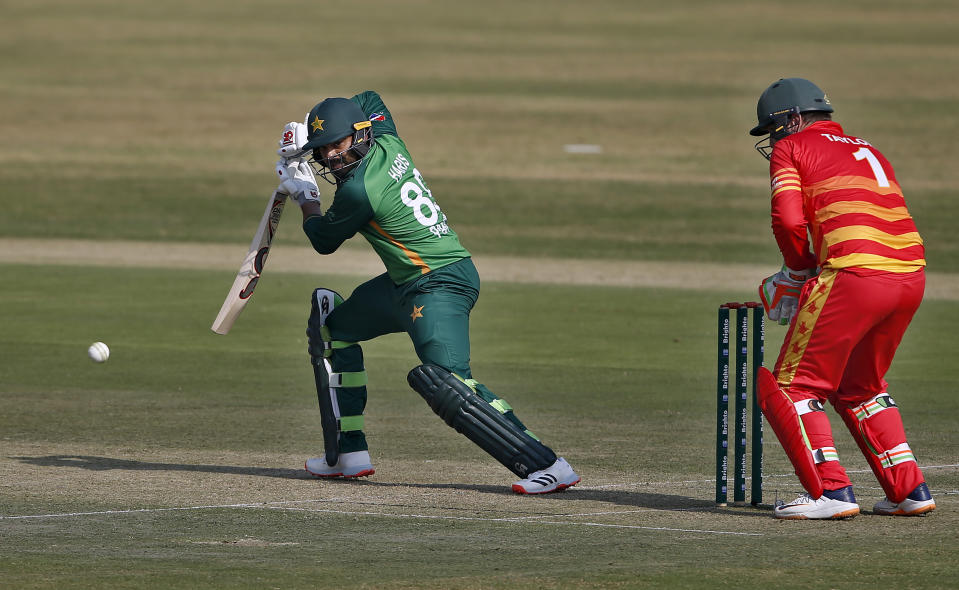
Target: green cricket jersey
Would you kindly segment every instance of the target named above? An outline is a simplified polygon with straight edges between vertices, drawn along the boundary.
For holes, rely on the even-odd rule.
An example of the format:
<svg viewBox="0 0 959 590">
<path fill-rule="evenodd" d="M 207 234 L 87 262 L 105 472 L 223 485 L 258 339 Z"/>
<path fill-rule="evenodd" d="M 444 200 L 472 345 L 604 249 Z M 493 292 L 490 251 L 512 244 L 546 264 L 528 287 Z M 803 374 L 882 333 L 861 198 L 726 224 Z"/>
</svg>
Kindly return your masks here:
<svg viewBox="0 0 959 590">
<path fill-rule="evenodd" d="M 399 138 L 391 116 L 377 92 L 367 91 L 352 97 L 371 121 L 374 139 L 371 149 L 347 180 L 338 184 L 332 204 L 322 216 L 312 216 L 304 221 L 303 228 L 315 249 L 322 254 L 332 253 L 347 239 L 359 232 L 367 239 L 384 263 L 391 280 L 398 286 L 429 272 L 470 256 L 448 224 L 446 216 L 435 201 L 420 172 L 416 169 L 403 141 Z"/>
</svg>

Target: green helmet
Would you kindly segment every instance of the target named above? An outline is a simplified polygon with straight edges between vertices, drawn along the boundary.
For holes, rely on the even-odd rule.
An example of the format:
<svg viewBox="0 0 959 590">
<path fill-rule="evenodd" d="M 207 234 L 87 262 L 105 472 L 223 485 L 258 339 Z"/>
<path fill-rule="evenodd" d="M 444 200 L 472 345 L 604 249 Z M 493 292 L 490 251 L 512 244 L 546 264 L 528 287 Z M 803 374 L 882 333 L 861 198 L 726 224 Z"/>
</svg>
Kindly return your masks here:
<svg viewBox="0 0 959 590">
<path fill-rule="evenodd" d="M 783 128 L 791 114 L 813 111 L 834 112 L 829 100 L 824 91 L 808 80 L 801 78 L 784 78 L 774 83 L 765 90 L 760 97 L 757 104 L 757 114 L 758 124 L 748 132 L 754 136 L 762 136 Z"/>
<path fill-rule="evenodd" d="M 355 132 L 354 124 L 368 121 L 365 114 L 356 102 L 345 98 L 327 98 L 313 107 L 307 116 L 306 123 L 308 131 L 307 141 L 302 148 L 308 151 L 327 144 L 334 143 Z"/>
<path fill-rule="evenodd" d="M 307 140 L 302 149 L 304 154 L 322 146 L 338 142 L 349 136 L 353 136 L 353 143 L 349 148 L 326 159 L 314 160 L 323 170 L 318 171 L 322 177 L 332 183 L 341 182 L 349 178 L 354 168 L 368 153 L 372 140 L 372 124 L 358 104 L 352 100 L 344 98 L 327 98 L 313 107 L 307 116 L 305 123 L 308 131 Z M 335 179 L 328 178 L 331 174 Z"/>
</svg>

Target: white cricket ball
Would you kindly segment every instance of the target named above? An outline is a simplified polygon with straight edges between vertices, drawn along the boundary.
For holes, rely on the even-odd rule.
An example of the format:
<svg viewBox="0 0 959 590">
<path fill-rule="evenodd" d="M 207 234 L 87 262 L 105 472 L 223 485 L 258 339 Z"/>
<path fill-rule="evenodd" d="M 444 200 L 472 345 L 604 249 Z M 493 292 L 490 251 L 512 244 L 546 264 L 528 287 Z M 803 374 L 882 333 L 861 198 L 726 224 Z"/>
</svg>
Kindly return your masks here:
<svg viewBox="0 0 959 590">
<path fill-rule="evenodd" d="M 109 357 L 110 351 L 107 345 L 102 342 L 94 342 L 88 349 L 88 354 L 91 359 L 96 362 L 99 363 L 105 362 Z"/>
</svg>

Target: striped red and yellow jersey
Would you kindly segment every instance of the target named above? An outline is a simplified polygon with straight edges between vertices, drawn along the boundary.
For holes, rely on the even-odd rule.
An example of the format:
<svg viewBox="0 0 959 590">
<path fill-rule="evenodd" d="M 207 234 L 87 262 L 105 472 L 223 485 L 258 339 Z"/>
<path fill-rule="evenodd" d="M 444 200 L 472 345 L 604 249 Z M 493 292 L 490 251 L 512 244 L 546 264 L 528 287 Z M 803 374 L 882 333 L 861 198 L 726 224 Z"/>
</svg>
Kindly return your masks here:
<svg viewBox="0 0 959 590">
<path fill-rule="evenodd" d="M 924 247 L 915 224 L 906 207 L 905 201 L 891 165 L 882 154 L 865 140 L 844 134 L 842 127 L 834 121 L 820 121 L 775 143 L 770 162 L 772 227 L 786 264 L 789 268 L 802 269 L 818 266 L 824 269 L 844 269 L 904 273 L 913 272 L 925 266 Z"/>
</svg>

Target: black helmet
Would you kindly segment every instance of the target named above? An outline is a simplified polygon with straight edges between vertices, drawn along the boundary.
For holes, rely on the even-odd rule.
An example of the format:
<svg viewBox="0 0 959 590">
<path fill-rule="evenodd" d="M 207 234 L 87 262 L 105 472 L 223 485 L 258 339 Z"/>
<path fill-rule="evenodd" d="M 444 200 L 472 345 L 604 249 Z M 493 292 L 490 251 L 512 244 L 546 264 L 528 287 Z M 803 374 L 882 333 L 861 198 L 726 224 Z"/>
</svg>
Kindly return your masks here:
<svg viewBox="0 0 959 590">
<path fill-rule="evenodd" d="M 754 136 L 763 136 L 784 126 L 790 114 L 813 111 L 834 112 L 829 100 L 824 91 L 808 80 L 801 78 L 784 78 L 774 83 L 765 90 L 760 97 L 757 104 L 757 114 L 758 124 L 748 132 Z"/>
<path fill-rule="evenodd" d="M 329 158 L 315 161 L 326 169 L 318 171 L 322 177 L 332 183 L 347 179 L 354 168 L 369 151 L 372 138 L 372 124 L 358 104 L 352 100 L 344 98 L 327 98 L 313 107 L 307 116 L 306 123 L 308 131 L 307 140 L 303 147 L 303 154 L 319 147 L 340 141 L 348 136 L 353 136 L 353 143 L 350 148 Z M 357 157 L 353 162 L 345 163 L 344 154 L 351 153 Z M 329 173 L 333 175 L 335 180 L 328 178 Z"/>
</svg>

